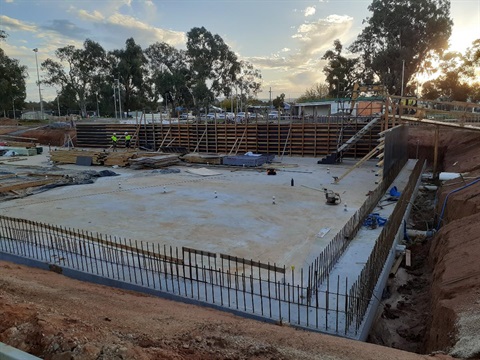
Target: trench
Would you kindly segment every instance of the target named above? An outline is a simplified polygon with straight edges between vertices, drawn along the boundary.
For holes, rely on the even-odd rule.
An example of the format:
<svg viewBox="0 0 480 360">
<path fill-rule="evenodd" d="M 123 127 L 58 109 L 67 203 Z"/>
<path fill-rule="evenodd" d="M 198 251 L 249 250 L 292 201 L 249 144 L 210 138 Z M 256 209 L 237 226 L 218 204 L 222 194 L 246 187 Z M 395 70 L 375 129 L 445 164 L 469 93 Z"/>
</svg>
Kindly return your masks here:
<svg viewBox="0 0 480 360">
<path fill-rule="evenodd" d="M 433 238 L 420 235 L 407 237 L 404 242 L 411 255 L 411 265 L 407 267 L 405 256 L 395 274 L 390 274 L 386 287 L 383 294 L 382 301 L 378 308 L 375 320 L 368 335 L 367 342 L 415 353 L 422 354 L 427 352 L 425 344 L 428 332 L 428 324 L 432 316 L 431 305 L 432 274 L 434 270 L 430 262 L 429 256 Z M 437 180 L 424 180 L 414 201 L 410 215 L 406 225 L 410 229 L 414 229 L 422 231 L 428 231 L 435 228 L 437 191 L 427 191 L 423 185 L 431 185 L 438 186 L 442 184 Z M 410 159 L 418 156 L 427 158 L 428 168 L 432 168 L 433 145 L 421 146 L 416 142 L 409 146 Z M 443 155 L 438 162 L 443 163 Z M 441 151 L 442 156 L 445 151 Z"/>
</svg>

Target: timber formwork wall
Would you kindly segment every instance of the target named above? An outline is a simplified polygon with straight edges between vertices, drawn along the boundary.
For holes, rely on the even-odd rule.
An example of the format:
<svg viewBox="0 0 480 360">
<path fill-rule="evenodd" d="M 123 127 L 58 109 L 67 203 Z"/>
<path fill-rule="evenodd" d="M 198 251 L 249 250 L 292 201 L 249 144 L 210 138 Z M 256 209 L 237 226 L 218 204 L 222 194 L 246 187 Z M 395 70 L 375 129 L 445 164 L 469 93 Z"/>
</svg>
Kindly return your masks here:
<svg viewBox="0 0 480 360">
<path fill-rule="evenodd" d="M 340 123 L 285 123 L 239 124 L 160 124 L 81 124 L 77 124 L 77 147 L 110 147 L 110 136 L 115 132 L 120 136 L 120 148 L 123 144 L 123 133 L 128 132 L 133 136 L 133 144 L 156 151 L 162 146 L 183 147 L 190 152 L 213 153 L 243 153 L 249 151 L 257 153 L 268 153 L 277 155 L 318 157 L 326 155 L 336 150 L 339 132 L 342 126 Z M 362 157 L 377 145 L 378 133 L 382 130 L 378 124 L 343 155 L 350 157 Z M 353 122 L 343 126 L 343 141 L 346 141 L 364 127 L 365 123 Z"/>
</svg>

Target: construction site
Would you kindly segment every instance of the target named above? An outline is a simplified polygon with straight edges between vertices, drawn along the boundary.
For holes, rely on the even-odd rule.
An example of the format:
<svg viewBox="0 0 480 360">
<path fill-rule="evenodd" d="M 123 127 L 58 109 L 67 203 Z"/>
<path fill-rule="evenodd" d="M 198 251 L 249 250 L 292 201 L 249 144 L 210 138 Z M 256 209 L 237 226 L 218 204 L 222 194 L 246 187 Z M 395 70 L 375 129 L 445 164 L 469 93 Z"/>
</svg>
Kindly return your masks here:
<svg viewBox="0 0 480 360">
<path fill-rule="evenodd" d="M 480 120 L 476 104 L 427 102 L 416 99 L 387 96 L 381 87 L 359 86 L 343 104 L 342 116 L 322 115 L 325 104 L 305 106 L 300 113 L 314 116 L 230 124 L 217 122 L 148 121 L 146 115 L 128 123 L 107 120 L 79 121 L 74 127 L 26 126 L 4 120 L 0 134 L 2 143 L 0 202 L 0 339 L 6 352 L 23 351 L 43 359 L 421 359 L 480 358 L 480 275 L 476 259 L 480 251 L 478 232 L 480 173 Z M 120 138 L 112 147 L 112 133 Z M 124 142 L 130 133 L 131 144 Z"/>
</svg>

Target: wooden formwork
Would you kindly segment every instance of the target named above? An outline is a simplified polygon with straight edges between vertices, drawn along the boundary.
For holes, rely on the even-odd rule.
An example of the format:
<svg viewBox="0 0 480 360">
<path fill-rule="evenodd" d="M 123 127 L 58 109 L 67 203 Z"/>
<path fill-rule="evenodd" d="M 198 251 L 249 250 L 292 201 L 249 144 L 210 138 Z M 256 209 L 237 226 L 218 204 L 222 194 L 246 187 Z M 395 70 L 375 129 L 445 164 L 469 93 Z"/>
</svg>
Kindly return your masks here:
<svg viewBox="0 0 480 360">
<path fill-rule="evenodd" d="M 167 124 L 78 124 L 77 125 L 77 147 L 110 147 L 110 136 L 115 132 L 119 138 L 119 147 L 123 146 L 124 133 L 137 134 L 138 142 L 133 139 L 136 145 L 156 151 L 161 146 L 184 147 L 190 152 L 211 153 L 243 153 L 249 151 L 257 153 L 267 153 L 279 155 L 320 157 L 330 153 L 337 148 L 338 137 L 342 124 L 336 123 L 274 123 L 232 124 L 207 123 Z M 371 130 L 357 143 L 344 154 L 348 157 L 362 157 L 374 148 L 377 144 L 381 128 L 379 124 Z M 365 123 L 353 122 L 343 126 L 343 141 L 346 141 L 364 127 Z"/>
</svg>

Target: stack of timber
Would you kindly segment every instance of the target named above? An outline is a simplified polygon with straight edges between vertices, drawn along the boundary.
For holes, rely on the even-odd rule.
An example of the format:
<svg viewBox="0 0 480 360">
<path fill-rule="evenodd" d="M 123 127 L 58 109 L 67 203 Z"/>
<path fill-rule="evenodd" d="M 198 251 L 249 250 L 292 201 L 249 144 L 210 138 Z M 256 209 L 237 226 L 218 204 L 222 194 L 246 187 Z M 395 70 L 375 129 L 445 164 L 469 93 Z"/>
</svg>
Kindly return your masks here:
<svg viewBox="0 0 480 360">
<path fill-rule="evenodd" d="M 109 153 L 108 154 L 103 163 L 103 165 L 108 166 L 116 166 L 125 167 L 129 165 L 129 160 L 138 156 L 138 153 L 135 151 L 121 151 L 117 152 L 113 152 Z"/>
<path fill-rule="evenodd" d="M 92 165 L 103 165 L 108 153 L 104 151 L 80 150 L 75 149 L 65 150 L 57 150 L 59 149 L 50 152 L 51 161 L 57 164 L 77 164 L 77 157 L 90 157 L 92 160 Z"/>
<path fill-rule="evenodd" d="M 188 153 L 190 154 L 186 154 L 182 157 L 182 161 L 183 160 L 190 163 L 198 163 L 205 164 L 220 165 L 223 163 L 223 159 L 224 155 L 215 154 L 209 153 Z"/>
<path fill-rule="evenodd" d="M 28 148 L 34 148 L 37 146 L 36 143 L 32 142 L 28 142 L 12 141 L 0 141 L 0 146 L 14 147 L 23 148 L 21 147 Z"/>
<path fill-rule="evenodd" d="M 154 156 L 148 156 L 136 158 L 132 158 L 128 161 L 132 169 L 153 168 L 160 168 L 169 166 L 177 163 L 180 161 L 178 155 L 158 155 Z"/>
</svg>

